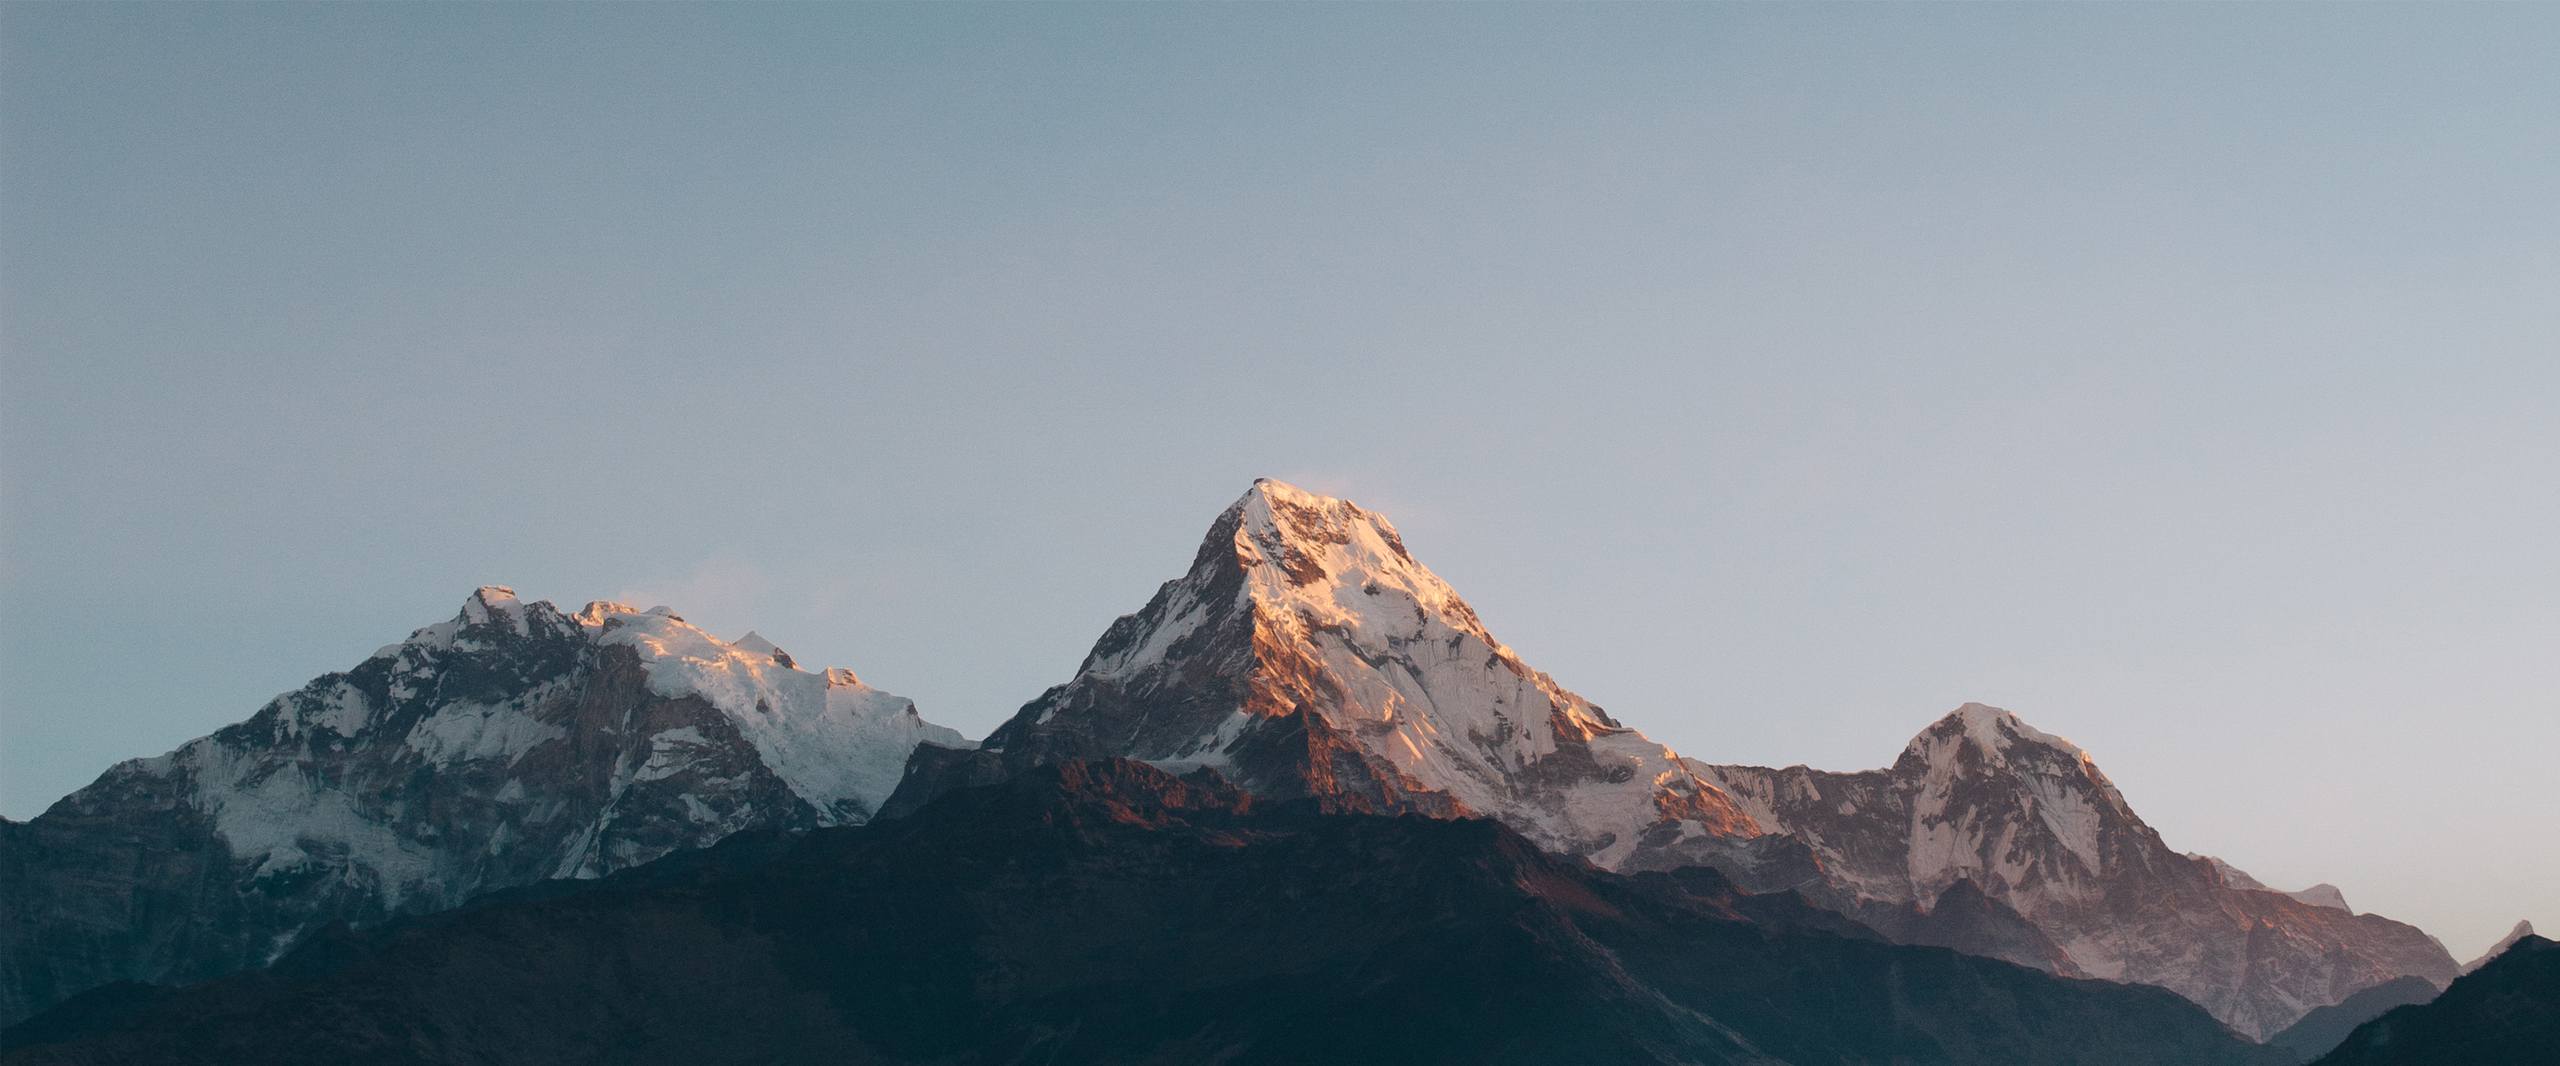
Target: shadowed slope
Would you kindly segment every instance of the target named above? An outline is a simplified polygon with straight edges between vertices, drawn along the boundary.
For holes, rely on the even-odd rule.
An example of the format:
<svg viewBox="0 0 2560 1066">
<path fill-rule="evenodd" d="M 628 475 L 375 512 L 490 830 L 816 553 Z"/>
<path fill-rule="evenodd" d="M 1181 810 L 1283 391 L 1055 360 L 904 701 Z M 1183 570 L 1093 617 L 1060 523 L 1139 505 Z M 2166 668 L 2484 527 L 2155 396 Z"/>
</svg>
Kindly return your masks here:
<svg viewBox="0 0 2560 1066">
<path fill-rule="evenodd" d="M 1492 821 L 1321 814 L 1306 804 L 1259 805 L 1212 778 L 1186 781 L 1134 762 L 1044 766 L 992 787 L 957 790 L 909 818 L 785 839 L 758 834 L 592 884 L 524 890 L 471 908 L 317 943 L 279 968 L 169 995 L 87 998 L 11 1033 L 10 1063 L 157 1061 L 596 1063 L 1005 1062 L 2263 1063 L 2284 1061 L 2234 1038 L 2194 1006 L 2160 990 L 2064 979 L 1939 949 L 1890 946 L 1791 896 L 1743 896 L 1710 870 L 1619 877 L 1546 852 Z"/>
<path fill-rule="evenodd" d="M 2543 1066 L 2560 1058 L 2560 943 L 2529 934 L 2474 971 L 2456 980 L 2443 994 L 2426 1003 L 2396 1008 L 2355 1029 L 2334 1051 L 2318 1060 L 2318 1066 Z"/>
</svg>

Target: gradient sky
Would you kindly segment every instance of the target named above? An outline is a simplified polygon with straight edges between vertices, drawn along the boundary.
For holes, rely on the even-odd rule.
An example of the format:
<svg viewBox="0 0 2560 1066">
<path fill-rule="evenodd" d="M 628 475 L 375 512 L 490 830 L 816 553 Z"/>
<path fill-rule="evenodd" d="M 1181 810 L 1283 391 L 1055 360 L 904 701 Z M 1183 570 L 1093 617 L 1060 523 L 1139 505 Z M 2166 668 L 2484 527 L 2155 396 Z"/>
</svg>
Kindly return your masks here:
<svg viewBox="0 0 2560 1066">
<path fill-rule="evenodd" d="M 24 819 L 122 757 L 159 753 L 452 612 L 483 582 L 551 599 L 660 602 L 729 635 L 754 626 L 811 664 L 842 664 L 974 735 L 1071 671 L 1102 628 L 1182 570 L 1210 518 L 1264 474 L 1378 507 L 1526 658 L 1683 753 L 1723 761 L 1878 767 L 1935 716 L 1980 699 L 2083 743 L 2173 847 L 2218 853 L 2281 888 L 2332 880 L 2358 906 L 2420 923 L 2467 958 L 2522 916 L 2560 923 L 2560 6 L 969 7 L 5 5 L 0 19 L 0 813 Z"/>
</svg>

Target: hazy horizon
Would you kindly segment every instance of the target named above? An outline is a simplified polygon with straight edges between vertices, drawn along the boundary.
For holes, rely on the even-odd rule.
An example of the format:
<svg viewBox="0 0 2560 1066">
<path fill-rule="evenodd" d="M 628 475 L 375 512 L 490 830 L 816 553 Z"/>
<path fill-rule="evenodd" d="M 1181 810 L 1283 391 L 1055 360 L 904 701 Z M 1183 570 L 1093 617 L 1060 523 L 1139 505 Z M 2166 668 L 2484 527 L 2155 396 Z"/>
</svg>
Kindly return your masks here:
<svg viewBox="0 0 2560 1066">
<path fill-rule="evenodd" d="M 1526 660 L 1682 754 L 1712 761 L 1868 769 L 1961 702 L 1993 703 L 2081 744 L 2174 848 L 2218 855 L 2280 889 L 2334 882 L 2354 907 L 2419 924 L 2467 960 L 2522 917 L 2559 925 L 2560 551 L 2560 7 L 420 7 L 0 6 L 0 814 L 25 819 L 121 759 L 164 753 L 503 584 L 530 598 L 664 603 L 727 638 L 755 628 L 813 668 L 841 664 L 973 737 L 1073 670 L 1101 629 L 1181 571 L 1212 516 L 1263 475 L 1377 508 Z"/>
</svg>

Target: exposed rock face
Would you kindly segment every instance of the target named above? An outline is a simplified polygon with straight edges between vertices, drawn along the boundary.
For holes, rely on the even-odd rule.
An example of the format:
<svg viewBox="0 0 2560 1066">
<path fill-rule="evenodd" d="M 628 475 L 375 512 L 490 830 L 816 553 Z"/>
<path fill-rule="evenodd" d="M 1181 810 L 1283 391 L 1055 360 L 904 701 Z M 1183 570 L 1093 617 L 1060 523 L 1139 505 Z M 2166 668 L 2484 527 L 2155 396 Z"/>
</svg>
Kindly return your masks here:
<svg viewBox="0 0 2560 1066">
<path fill-rule="evenodd" d="M 2396 1008 L 2355 1029 L 2333 1052 L 2317 1060 L 2317 1066 L 2538 1066 L 2552 1062 L 2560 1048 L 2560 943 L 2528 934 L 2426 1003 Z"/>
<path fill-rule="evenodd" d="M 754 828 L 797 831 L 919 812 L 947 794 L 1082 759 L 1134 757 L 1212 790 L 1234 783 L 1267 800 L 1308 799 L 1331 811 L 1495 818 L 1544 850 L 1622 873 L 1712 870 L 1752 893 L 1784 889 L 1904 944 L 1942 945 L 2055 973 L 2160 985 L 2189 997 L 2241 1032 L 2264 1037 L 2321 1006 L 2406 974 L 2440 985 L 2455 974 L 2442 946 L 2408 926 L 2351 911 L 2332 887 L 2281 894 L 2223 863 L 2171 852 L 2081 750 L 1995 709 L 1970 704 L 1921 733 L 1891 768 L 1857 773 L 1712 765 L 1681 758 L 1524 664 L 1376 513 L 1266 480 L 1219 516 L 1187 572 L 1104 633 L 1074 678 L 1030 702 L 979 749 L 838 668 L 810 674 L 758 634 L 722 643 L 666 611 L 597 603 L 573 616 L 494 587 L 477 592 L 458 615 L 275 701 L 252 718 L 162 757 L 124 763 L 29 824 L 0 821 L 0 1021 L 111 980 L 189 981 L 272 960 L 322 927 L 434 912 L 496 887 L 603 875 Z"/>
<path fill-rule="evenodd" d="M 1713 864 L 1758 887 L 1779 887 L 1820 877 L 1800 847 L 1762 836 L 1752 820 L 1672 753 L 1531 668 L 1490 633 L 1450 587 L 1413 558 L 1387 519 L 1349 503 L 1265 479 L 1218 517 L 1185 576 L 1164 585 L 1143 609 L 1110 625 L 1072 680 L 1037 697 L 987 738 L 976 770 L 929 759 L 937 770 L 983 780 L 990 762 L 1012 769 L 1102 755 L 1138 758 L 1175 771 L 1212 768 L 1260 795 L 1318 797 L 1341 809 L 1497 817 L 1546 848 L 1617 869 Z M 913 807 L 946 785 L 924 773 L 892 807 Z"/>
<path fill-rule="evenodd" d="M 949 788 L 1067 759 L 1125 755 L 1179 772 L 1210 767 L 1264 796 L 1314 796 L 1340 809 L 1496 817 L 1546 848 L 1622 872 L 1709 865 L 1755 891 L 1787 888 L 1907 942 L 1947 945 L 2060 973 L 2156 984 L 2185 993 L 2240 1030 L 2261 1037 L 2362 988 L 2413 973 L 2441 985 L 2455 971 L 2440 945 L 2411 927 L 2348 911 L 2333 889 L 2315 901 L 2228 884 L 2207 862 L 2170 851 L 2081 750 L 1994 709 L 1971 704 L 1926 730 L 1890 769 L 1853 773 L 1711 765 L 1681 758 L 1566 690 L 1494 639 L 1456 592 L 1414 559 L 1386 519 L 1350 503 L 1264 480 L 1218 517 L 1187 573 L 1106 631 L 1074 678 L 1029 703 L 972 754 L 922 752 L 888 811 L 913 810 Z"/>
<path fill-rule="evenodd" d="M 1040 766 L 996 785 L 955 790 L 910 817 L 786 838 L 759 833 L 598 882 L 536 886 L 465 909 L 308 944 L 274 969 L 180 991 L 126 988 L 89 994 L 0 1037 L 22 1063 L 781 1063 L 1339 1063 L 1914 1064 L 2015 1063 L 2237 1066 L 2291 1062 L 2285 1052 L 2244 1044 L 2195 1006 L 2159 989 L 2070 980 L 1944 950 L 1891 945 L 1788 895 L 1743 896 L 1710 870 L 1616 876 L 1544 851 L 1494 822 L 1319 813 L 1315 804 L 1250 802 L 1231 788 L 1120 760 Z"/>
<path fill-rule="evenodd" d="M 2085 751 L 1997 709 L 1970 703 L 1919 734 L 1890 769 L 1852 773 L 1700 764 L 1699 773 L 1735 798 L 1755 821 L 1810 845 L 1832 877 L 1870 900 L 1927 900 L 1967 883 L 2028 919 L 2090 976 L 2170 987 L 2245 1033 L 2263 1039 L 2317 1008 L 2397 977 L 2414 974 L 2440 987 L 2455 975 L 2453 960 L 2433 938 L 2405 924 L 2269 890 L 2217 861 L 2178 854 L 2138 817 Z"/>
<path fill-rule="evenodd" d="M 591 878 L 754 827 L 802 828 L 863 822 L 894 787 L 908 752 L 921 742 L 966 746 L 959 733 L 922 722 L 908 701 L 842 678 L 799 672 L 769 643 L 726 645 L 667 612 L 598 603 L 573 616 L 493 586 L 474 593 L 457 616 L 273 701 L 249 719 L 159 757 L 124 762 L 26 824 L 0 823 L 0 1019 L 13 1020 L 82 989 L 117 980 L 190 981 L 275 959 L 312 930 L 338 920 L 359 924 L 449 907 L 485 890 L 551 878 Z"/>
</svg>

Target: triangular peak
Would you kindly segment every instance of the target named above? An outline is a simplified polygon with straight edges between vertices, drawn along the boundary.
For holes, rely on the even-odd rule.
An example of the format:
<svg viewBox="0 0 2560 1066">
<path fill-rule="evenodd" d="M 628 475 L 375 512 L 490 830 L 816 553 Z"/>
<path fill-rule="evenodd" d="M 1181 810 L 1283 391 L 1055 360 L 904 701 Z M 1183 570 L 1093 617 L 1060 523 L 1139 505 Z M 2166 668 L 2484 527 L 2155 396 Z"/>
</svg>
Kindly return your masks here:
<svg viewBox="0 0 2560 1066">
<path fill-rule="evenodd" d="M 2463 972 L 2468 973 L 2476 970 L 2494 960 L 2520 943 L 2536 939 L 2536 930 L 2529 920 L 2520 920 L 2509 932 L 2486 951 L 2463 967 Z"/>
<path fill-rule="evenodd" d="M 457 615 L 457 622 L 465 627 L 494 624 L 507 625 L 522 633 L 526 631 L 524 607 L 514 589 L 506 586 L 488 585 L 477 589 L 467 597 Z"/>
<path fill-rule="evenodd" d="M 796 661 L 792 656 L 756 631 L 752 630 L 730 642 L 731 646 L 749 654 L 767 656 L 784 667 L 796 667 Z"/>
<path fill-rule="evenodd" d="M 1665 863 L 1726 856 L 1754 831 L 1749 818 L 1661 746 L 1628 729 L 1529 666 L 1491 636 L 1451 586 L 1415 560 L 1388 519 L 1348 501 L 1263 478 L 1221 512 L 1183 576 L 1162 586 L 1144 608 L 1116 620 L 1098 639 L 1075 678 L 1032 701 L 988 738 L 987 747 L 1018 766 L 1116 754 L 1179 770 L 1212 767 L 1251 790 L 1279 796 L 1311 795 L 1365 810 L 1479 814 L 1504 819 L 1544 844 L 1606 866 L 1628 863 L 1640 846 Z"/>
<path fill-rule="evenodd" d="M 1249 602 L 1292 605 L 1323 622 L 1376 630 L 1389 621 L 1403 622 L 1416 607 L 1488 642 L 1508 656 L 1510 651 L 1493 639 L 1455 589 L 1412 556 L 1397 530 L 1385 516 L 1344 499 L 1307 491 L 1266 477 L 1223 513 L 1196 563 L 1224 568 L 1229 557 L 1245 577 L 1244 594 Z M 1388 607 L 1397 597 L 1411 601 L 1409 606 Z M 1368 617 L 1378 612 L 1396 617 Z"/>
<path fill-rule="evenodd" d="M 1334 545 L 1362 547 L 1409 564 L 1413 562 L 1393 524 L 1384 516 L 1345 499 L 1311 492 L 1275 479 L 1259 479 L 1227 511 L 1241 518 L 1238 533 L 1268 548 L 1290 543 L 1305 545 Z"/>
<path fill-rule="evenodd" d="M 480 587 L 468 596 L 461 609 L 462 616 L 476 624 L 486 622 L 494 615 L 510 613 L 519 608 L 520 602 L 518 595 L 512 587 L 497 585 L 488 585 Z"/>
<path fill-rule="evenodd" d="M 2034 728 L 2010 711 L 1983 703 L 1968 702 L 1928 726 L 1906 746 L 1905 756 L 1926 756 L 1930 751 L 1968 742 L 1986 759 L 1995 763 L 2003 761 L 2004 754 L 2022 744 L 2054 750 L 2087 761 L 2087 752 L 2066 739 Z"/>
</svg>

